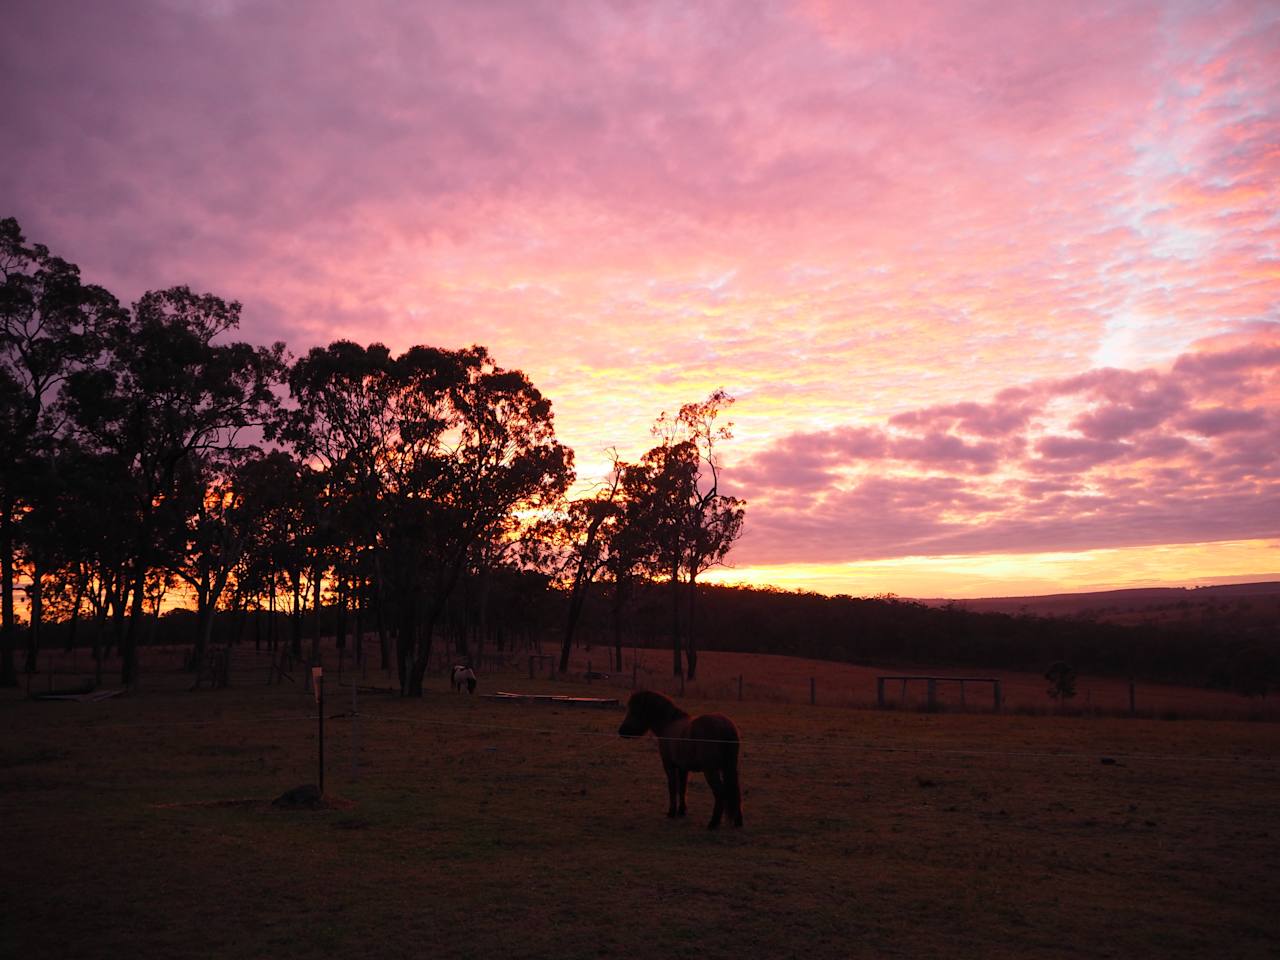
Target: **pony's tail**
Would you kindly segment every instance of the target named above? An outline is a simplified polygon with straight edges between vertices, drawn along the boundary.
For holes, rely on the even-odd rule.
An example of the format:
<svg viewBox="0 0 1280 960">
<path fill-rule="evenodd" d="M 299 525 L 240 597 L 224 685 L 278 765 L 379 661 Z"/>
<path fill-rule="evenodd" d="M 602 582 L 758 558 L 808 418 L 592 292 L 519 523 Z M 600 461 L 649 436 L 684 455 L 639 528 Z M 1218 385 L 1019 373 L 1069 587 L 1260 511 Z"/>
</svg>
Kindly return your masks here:
<svg viewBox="0 0 1280 960">
<path fill-rule="evenodd" d="M 740 741 L 728 741 L 725 746 L 724 795 L 724 810 L 735 826 L 742 826 L 741 788 L 738 769 Z"/>
</svg>

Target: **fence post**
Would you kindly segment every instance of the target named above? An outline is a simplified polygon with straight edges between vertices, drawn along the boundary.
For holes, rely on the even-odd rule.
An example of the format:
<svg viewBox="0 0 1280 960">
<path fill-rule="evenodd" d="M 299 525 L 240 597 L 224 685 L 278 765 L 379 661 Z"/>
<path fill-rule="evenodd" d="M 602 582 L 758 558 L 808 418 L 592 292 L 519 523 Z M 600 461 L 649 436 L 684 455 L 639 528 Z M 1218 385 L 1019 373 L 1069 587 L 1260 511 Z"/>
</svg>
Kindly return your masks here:
<svg viewBox="0 0 1280 960">
<path fill-rule="evenodd" d="M 318 721 L 318 786 L 322 796 L 324 788 L 324 708 L 322 667 L 312 667 L 308 672 L 311 679 L 311 685 L 317 709 Z"/>
<path fill-rule="evenodd" d="M 359 687 L 354 676 L 351 684 L 352 692 L 352 780 L 358 779 L 359 728 L 358 699 L 357 691 Z"/>
</svg>

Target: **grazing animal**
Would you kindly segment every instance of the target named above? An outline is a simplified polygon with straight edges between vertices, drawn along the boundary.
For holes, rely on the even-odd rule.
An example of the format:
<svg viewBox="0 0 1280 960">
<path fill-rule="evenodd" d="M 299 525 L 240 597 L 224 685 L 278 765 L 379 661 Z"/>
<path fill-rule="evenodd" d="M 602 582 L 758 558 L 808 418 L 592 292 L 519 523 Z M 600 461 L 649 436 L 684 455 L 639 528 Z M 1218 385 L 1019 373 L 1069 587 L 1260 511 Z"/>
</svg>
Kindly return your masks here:
<svg viewBox="0 0 1280 960">
<path fill-rule="evenodd" d="M 626 714 L 618 733 L 627 738 L 639 737 L 652 730 L 658 739 L 659 749 L 668 784 L 669 800 L 668 817 L 684 816 L 686 812 L 686 790 L 689 772 L 702 772 L 713 793 L 715 802 L 708 829 L 716 829 L 720 824 L 723 814 L 727 814 L 736 828 L 743 825 L 738 767 L 740 735 L 733 722 L 722 714 L 708 714 L 692 717 L 662 694 L 650 691 L 638 691 L 629 698 Z"/>
<path fill-rule="evenodd" d="M 474 671 L 471 667 L 463 665 L 455 665 L 452 669 L 451 684 L 454 690 L 460 692 L 465 683 L 469 693 L 474 693 L 477 683 L 477 679 Z"/>
</svg>

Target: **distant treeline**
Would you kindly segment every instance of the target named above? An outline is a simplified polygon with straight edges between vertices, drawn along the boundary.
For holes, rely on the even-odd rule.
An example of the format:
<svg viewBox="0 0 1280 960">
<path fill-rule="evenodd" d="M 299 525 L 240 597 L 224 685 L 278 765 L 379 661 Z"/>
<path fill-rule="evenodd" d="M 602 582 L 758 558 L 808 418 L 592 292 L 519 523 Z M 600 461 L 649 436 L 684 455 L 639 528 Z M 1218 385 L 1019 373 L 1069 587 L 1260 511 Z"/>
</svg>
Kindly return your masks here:
<svg viewBox="0 0 1280 960">
<path fill-rule="evenodd" d="M 1057 618 L 970 611 L 958 604 L 934 606 L 892 597 L 861 598 L 755 588 L 700 585 L 695 627 L 702 649 L 778 654 L 879 665 L 1010 669 L 1043 672 L 1051 662 L 1062 660 L 1084 673 L 1236 689 L 1243 693 L 1261 694 L 1280 685 L 1280 634 L 1268 608 L 1244 601 L 1197 610 L 1195 619 L 1122 625 L 1078 617 Z M 632 629 L 641 645 L 664 646 L 662 595 L 653 591 L 638 602 Z M 607 612 L 602 605 L 590 612 L 591 626 L 598 635 L 608 636 Z"/>
<path fill-rule="evenodd" d="M 754 588 L 698 585 L 693 628 L 703 649 L 774 654 L 892 667 L 995 669 L 1043 672 L 1051 662 L 1068 661 L 1078 672 L 1222 688 L 1258 696 L 1280 687 L 1280 639 L 1270 605 L 1243 600 L 1207 605 L 1182 621 L 1159 619 L 1135 626 L 1103 622 L 1086 617 L 1048 617 L 967 610 L 959 604 L 931 605 L 892 597 L 860 598 Z M 558 649 L 571 596 L 539 574 L 507 572 L 495 578 L 483 595 L 466 587 L 450 600 L 441 632 L 449 650 L 461 658 L 482 653 L 518 653 L 535 648 Z M 632 590 L 621 623 L 615 623 L 612 584 L 606 584 L 584 604 L 578 643 L 670 649 L 669 593 L 664 584 L 646 584 Z M 287 613 L 229 612 L 220 613 L 214 628 L 217 641 L 270 646 L 291 635 L 295 620 Z M 198 626 L 195 613 L 177 609 L 154 619 L 141 631 L 145 643 L 188 645 Z M 306 625 L 351 649 L 356 633 L 371 631 L 330 605 Z M 62 646 L 70 638 L 69 624 L 50 625 L 45 645 Z M 375 643 L 369 655 L 380 656 Z"/>
</svg>

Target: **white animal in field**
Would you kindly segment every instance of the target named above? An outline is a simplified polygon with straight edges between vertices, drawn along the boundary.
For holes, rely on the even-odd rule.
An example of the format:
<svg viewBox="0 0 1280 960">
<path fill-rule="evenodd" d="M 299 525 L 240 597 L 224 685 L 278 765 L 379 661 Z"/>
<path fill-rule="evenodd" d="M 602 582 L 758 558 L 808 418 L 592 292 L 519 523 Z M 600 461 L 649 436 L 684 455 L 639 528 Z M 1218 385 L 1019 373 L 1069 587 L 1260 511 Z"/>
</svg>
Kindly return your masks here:
<svg viewBox="0 0 1280 960">
<path fill-rule="evenodd" d="M 460 692 L 465 684 L 469 693 L 474 693 L 477 683 L 477 679 L 474 671 L 471 667 L 463 665 L 454 665 L 452 669 L 451 684 L 454 690 Z"/>
</svg>

